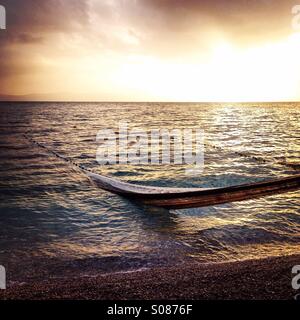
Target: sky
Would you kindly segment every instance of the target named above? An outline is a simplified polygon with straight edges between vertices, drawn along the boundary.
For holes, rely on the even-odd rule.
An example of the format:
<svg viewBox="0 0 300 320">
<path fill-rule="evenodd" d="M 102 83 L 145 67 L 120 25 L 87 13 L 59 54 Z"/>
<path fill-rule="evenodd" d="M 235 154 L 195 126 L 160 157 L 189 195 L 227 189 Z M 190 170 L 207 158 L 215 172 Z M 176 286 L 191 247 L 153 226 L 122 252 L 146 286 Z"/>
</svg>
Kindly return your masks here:
<svg viewBox="0 0 300 320">
<path fill-rule="evenodd" d="M 6 8 L 7 20 L 7 30 L 0 30 L 0 95 L 25 95 L 28 99 L 49 100 L 149 101 L 300 101 L 300 30 L 294 29 L 292 9 L 297 0 L 230 0 L 57 0 L 0 0 L 0 4 Z"/>
</svg>

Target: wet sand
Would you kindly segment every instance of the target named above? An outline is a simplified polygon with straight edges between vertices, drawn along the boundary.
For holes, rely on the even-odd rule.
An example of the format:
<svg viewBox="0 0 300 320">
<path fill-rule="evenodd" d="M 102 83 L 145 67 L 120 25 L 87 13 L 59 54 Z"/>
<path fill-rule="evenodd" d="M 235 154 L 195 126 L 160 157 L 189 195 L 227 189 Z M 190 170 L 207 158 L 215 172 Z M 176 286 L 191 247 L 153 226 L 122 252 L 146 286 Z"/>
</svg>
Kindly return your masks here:
<svg viewBox="0 0 300 320">
<path fill-rule="evenodd" d="M 215 264 L 187 264 L 175 267 L 163 268 L 155 268 L 147 270 L 88 277 L 62 279 L 50 279 L 40 282 L 12 286 L 5 291 L 0 291 L 0 299 L 28 299 L 33 300 L 56 299 L 74 299 L 113 300 L 137 300 L 144 299 L 148 300 L 163 299 L 194 299 L 198 300 L 217 299 L 225 300 L 238 299 L 272 300 L 293 299 L 298 292 L 291 287 L 292 274 L 291 270 L 294 265 L 300 265 L 300 255 L 272 258 Z"/>
</svg>

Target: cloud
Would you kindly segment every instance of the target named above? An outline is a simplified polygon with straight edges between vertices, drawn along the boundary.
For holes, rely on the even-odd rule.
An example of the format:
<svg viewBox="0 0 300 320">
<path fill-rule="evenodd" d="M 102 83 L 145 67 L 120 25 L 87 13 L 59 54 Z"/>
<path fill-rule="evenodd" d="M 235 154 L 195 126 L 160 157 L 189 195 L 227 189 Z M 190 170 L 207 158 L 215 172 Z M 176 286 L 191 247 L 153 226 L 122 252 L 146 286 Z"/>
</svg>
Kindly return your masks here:
<svg viewBox="0 0 300 320">
<path fill-rule="evenodd" d="M 185 57 L 191 55 L 205 54 L 218 39 L 224 39 L 240 46 L 250 46 L 268 41 L 272 42 L 275 38 L 284 37 L 291 32 L 291 10 L 294 0 L 279 1 L 271 0 L 167 0 L 90 0 L 90 17 L 95 28 L 88 36 L 98 43 L 103 43 L 106 48 L 113 50 L 133 50 L 138 54 L 146 54 L 169 58 Z M 134 33 L 134 39 L 129 36 Z M 134 41 L 125 41 L 131 38 Z"/>
<path fill-rule="evenodd" d="M 55 80 L 54 69 L 57 68 L 57 79 L 61 68 L 71 62 L 70 71 L 89 61 L 95 61 L 101 72 L 107 60 L 111 61 L 117 56 L 112 65 L 117 68 L 118 63 L 126 60 L 129 55 L 151 57 L 163 60 L 175 60 L 205 62 L 219 42 L 228 42 L 237 47 L 247 47 L 258 46 L 285 37 L 291 33 L 291 10 L 295 0 L 277 1 L 273 0 L 135 0 L 0 0 L 7 10 L 7 30 L 0 31 L 0 67 L 1 73 L 0 86 L 11 91 L 29 87 L 29 82 L 34 80 L 39 84 L 41 79 L 51 71 Z"/>
<path fill-rule="evenodd" d="M 7 31 L 0 33 L 0 44 L 2 48 L 11 42 L 18 42 L 26 44 L 31 43 L 38 43 L 50 33 L 61 32 L 70 32 L 79 28 L 88 23 L 88 1 L 82 0 L 25 0 L 2 0 L 1 3 L 6 9 L 7 17 Z"/>
<path fill-rule="evenodd" d="M 23 75 L 35 72 L 36 64 L 34 60 L 36 56 L 43 46 L 47 46 L 48 38 L 55 37 L 62 33 L 67 34 L 74 32 L 78 32 L 89 23 L 89 7 L 88 0 L 2 0 L 1 3 L 6 9 L 7 21 L 7 29 L 0 33 L 0 68 L 2 76 L 0 83 L 1 86 L 9 87 L 12 77 L 16 75 Z"/>
<path fill-rule="evenodd" d="M 88 1 L 84 0 L 25 0 L 2 0 L 2 4 L 6 7 L 7 13 L 7 18 L 10 29 L 17 31 L 23 30 L 30 31 L 38 31 L 42 32 L 49 31 L 56 31 L 70 29 L 74 26 L 74 21 L 78 24 L 86 23 L 88 19 Z"/>
<path fill-rule="evenodd" d="M 254 42 L 262 41 L 290 33 L 291 10 L 294 0 L 279 1 L 271 0 L 180 0 L 40 0 L 2 0 L 3 5 L 7 8 L 8 29 L 6 33 L 0 33 L 0 43 L 2 47 L 9 42 L 20 42 L 20 44 L 37 44 L 50 35 L 61 33 L 80 36 L 96 46 L 100 46 L 109 50 L 134 50 L 145 53 L 163 55 L 175 55 L 182 54 L 184 50 L 189 53 L 195 47 L 205 50 L 212 39 L 218 35 L 229 39 L 242 45 L 250 45 Z"/>
<path fill-rule="evenodd" d="M 150 13 L 152 10 L 153 22 L 153 28 L 158 25 L 157 29 L 166 34 L 175 33 L 179 35 L 183 33 L 191 33 L 195 35 L 198 31 L 200 36 L 211 31 L 218 32 L 226 36 L 234 41 L 247 45 L 260 39 L 264 41 L 268 38 L 277 37 L 290 32 L 291 16 L 291 9 L 294 4 L 293 0 L 278 1 L 272 0 L 200 0 L 142 0 L 143 5 Z"/>
</svg>

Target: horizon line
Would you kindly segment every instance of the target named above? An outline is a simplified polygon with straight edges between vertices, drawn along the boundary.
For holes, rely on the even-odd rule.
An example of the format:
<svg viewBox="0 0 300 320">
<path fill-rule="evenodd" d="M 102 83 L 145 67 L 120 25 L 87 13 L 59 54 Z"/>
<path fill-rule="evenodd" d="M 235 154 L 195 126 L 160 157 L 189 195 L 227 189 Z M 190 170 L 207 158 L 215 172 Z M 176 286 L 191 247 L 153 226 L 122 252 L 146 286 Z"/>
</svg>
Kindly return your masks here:
<svg viewBox="0 0 300 320">
<path fill-rule="evenodd" d="M 147 100 L 143 101 L 135 100 L 137 101 L 107 100 L 1 100 L 0 98 L 0 103 L 18 102 L 21 103 L 76 103 L 80 103 L 84 102 L 89 103 L 187 103 L 192 104 L 203 103 L 221 103 L 219 104 L 225 103 L 229 104 L 248 103 L 300 103 L 300 101 L 296 100 L 276 101 L 145 101 Z"/>
</svg>

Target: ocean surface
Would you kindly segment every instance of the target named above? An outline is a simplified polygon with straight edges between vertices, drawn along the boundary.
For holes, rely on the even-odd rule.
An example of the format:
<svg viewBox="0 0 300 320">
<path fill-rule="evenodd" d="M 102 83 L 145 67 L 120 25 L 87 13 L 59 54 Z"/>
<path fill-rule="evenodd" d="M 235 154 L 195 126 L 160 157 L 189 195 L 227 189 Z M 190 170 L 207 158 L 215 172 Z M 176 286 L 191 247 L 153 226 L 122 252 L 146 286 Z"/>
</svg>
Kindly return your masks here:
<svg viewBox="0 0 300 320">
<path fill-rule="evenodd" d="M 100 273 L 123 272 L 156 266 L 176 265 L 187 262 L 213 263 L 300 253 L 300 191 L 258 199 L 203 208 L 170 211 L 141 205 L 95 187 L 84 175 L 73 167 L 25 139 L 23 133 L 27 134 L 45 146 L 99 173 L 134 183 L 158 186 L 187 187 L 218 187 L 258 181 L 295 174 L 294 169 L 282 163 L 300 163 L 300 103 L 253 104 L 97 103 L 4 103 L 0 104 L 0 178 L 0 264 L 6 267 L 9 281 L 27 281 L 49 277 L 86 276 Z M 96 138 L 98 130 L 110 128 L 117 130 L 120 122 L 127 122 L 131 128 L 139 128 L 148 131 L 154 128 L 165 129 L 201 128 L 205 134 L 205 170 L 199 175 L 186 176 L 185 165 L 99 165 L 96 160 L 97 143 Z M 265 158 L 265 162 L 258 161 L 252 157 Z"/>
</svg>

